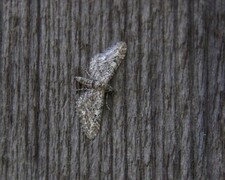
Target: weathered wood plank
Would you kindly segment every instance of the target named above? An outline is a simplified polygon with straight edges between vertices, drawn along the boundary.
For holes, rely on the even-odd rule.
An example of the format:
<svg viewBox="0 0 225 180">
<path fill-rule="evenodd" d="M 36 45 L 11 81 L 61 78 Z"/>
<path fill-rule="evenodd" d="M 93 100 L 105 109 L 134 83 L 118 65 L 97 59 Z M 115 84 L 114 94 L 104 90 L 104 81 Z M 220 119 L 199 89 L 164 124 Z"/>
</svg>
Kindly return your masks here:
<svg viewBox="0 0 225 180">
<path fill-rule="evenodd" d="M 225 102 L 224 98 L 225 90 L 225 37 L 225 4 L 223 0 L 170 1 L 142 0 L 119 1 L 75 0 L 60 1 L 58 0 L 42 1 L 14 0 L 10 1 L 2 0 L 0 4 L 0 156 L 0 179 L 225 179 Z M 74 75 L 87 76 L 86 70 L 92 56 L 102 51 L 114 43 L 121 40 L 126 42 L 128 46 L 127 55 L 111 82 L 116 92 L 108 95 L 107 102 L 111 109 L 104 108 L 100 133 L 94 141 L 89 141 L 80 130 L 79 120 L 75 112 L 75 103 L 80 94 L 75 91 L 80 88 L 74 80 Z"/>
</svg>

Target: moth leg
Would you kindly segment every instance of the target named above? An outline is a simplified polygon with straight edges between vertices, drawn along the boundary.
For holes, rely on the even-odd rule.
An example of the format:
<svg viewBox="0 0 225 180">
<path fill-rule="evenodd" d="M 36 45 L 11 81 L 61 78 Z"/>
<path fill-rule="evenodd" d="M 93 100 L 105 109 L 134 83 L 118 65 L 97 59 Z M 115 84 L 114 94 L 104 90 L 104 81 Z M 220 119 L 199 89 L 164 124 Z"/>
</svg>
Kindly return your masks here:
<svg viewBox="0 0 225 180">
<path fill-rule="evenodd" d="M 105 96 L 106 98 L 105 104 L 108 110 L 110 110 L 110 108 L 108 104 L 109 95 L 110 93 L 114 94 L 116 91 L 109 85 L 107 85 L 106 92 Z"/>
<path fill-rule="evenodd" d="M 105 103 L 108 110 L 110 110 L 109 106 L 108 105 L 109 94 L 107 92 L 106 95 L 106 99 Z"/>
<path fill-rule="evenodd" d="M 107 85 L 106 92 L 106 93 L 110 92 L 114 92 L 114 89 L 109 85 Z"/>
<path fill-rule="evenodd" d="M 87 69 L 85 71 L 88 76 L 91 77 L 91 76 Z"/>
</svg>

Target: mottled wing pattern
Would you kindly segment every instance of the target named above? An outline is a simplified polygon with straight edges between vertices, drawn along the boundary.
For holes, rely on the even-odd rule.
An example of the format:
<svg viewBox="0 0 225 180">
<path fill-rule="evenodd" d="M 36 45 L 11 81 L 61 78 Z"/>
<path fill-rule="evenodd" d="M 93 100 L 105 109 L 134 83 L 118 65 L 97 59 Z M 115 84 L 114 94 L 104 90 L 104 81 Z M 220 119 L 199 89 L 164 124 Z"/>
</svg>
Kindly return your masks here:
<svg viewBox="0 0 225 180">
<path fill-rule="evenodd" d="M 102 82 L 102 84 L 108 84 L 109 80 L 111 79 L 119 65 L 120 65 L 122 60 L 124 59 L 127 47 L 125 42 L 118 42 L 113 46 L 108 49 L 107 49 L 102 53 L 98 54 L 91 59 L 89 70 L 90 76 L 94 79 Z"/>
<path fill-rule="evenodd" d="M 88 90 L 83 94 L 81 96 L 77 102 L 77 110 L 76 110 L 80 119 L 81 124 L 84 132 L 89 139 L 94 139 L 98 133 L 98 132 L 100 128 L 100 122 L 99 122 L 101 119 L 102 109 L 104 98 L 105 89 L 101 90 L 91 89 L 92 90 Z"/>
<path fill-rule="evenodd" d="M 118 42 L 113 46 L 108 49 L 103 53 L 99 54 L 92 58 L 90 64 L 89 71 L 91 79 L 84 78 L 80 77 L 76 77 L 76 80 L 91 89 L 86 91 L 80 98 L 77 102 L 77 112 L 81 122 L 83 131 L 89 139 L 94 139 L 96 136 L 100 128 L 100 123 L 104 98 L 105 91 L 108 87 L 108 83 L 123 59 L 124 59 L 126 51 L 126 43 L 122 42 Z"/>
</svg>

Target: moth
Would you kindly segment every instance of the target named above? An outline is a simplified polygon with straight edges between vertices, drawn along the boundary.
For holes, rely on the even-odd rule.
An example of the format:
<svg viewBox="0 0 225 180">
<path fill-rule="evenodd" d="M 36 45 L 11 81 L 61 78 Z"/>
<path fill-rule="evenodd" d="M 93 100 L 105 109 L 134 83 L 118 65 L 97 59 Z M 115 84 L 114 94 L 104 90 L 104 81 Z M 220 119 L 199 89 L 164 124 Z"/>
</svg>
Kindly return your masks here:
<svg viewBox="0 0 225 180">
<path fill-rule="evenodd" d="M 94 139 L 97 135 L 100 129 L 101 116 L 104 103 L 104 99 L 106 91 L 110 91 L 113 89 L 108 84 L 110 80 L 121 63 L 124 58 L 126 53 L 127 47 L 125 42 L 119 42 L 107 49 L 102 53 L 96 55 L 91 59 L 88 74 L 89 78 L 80 77 L 76 76 L 75 80 L 84 85 L 87 89 L 79 98 L 76 104 L 76 111 L 80 120 L 81 125 L 82 129 L 86 136 L 90 139 Z"/>
</svg>

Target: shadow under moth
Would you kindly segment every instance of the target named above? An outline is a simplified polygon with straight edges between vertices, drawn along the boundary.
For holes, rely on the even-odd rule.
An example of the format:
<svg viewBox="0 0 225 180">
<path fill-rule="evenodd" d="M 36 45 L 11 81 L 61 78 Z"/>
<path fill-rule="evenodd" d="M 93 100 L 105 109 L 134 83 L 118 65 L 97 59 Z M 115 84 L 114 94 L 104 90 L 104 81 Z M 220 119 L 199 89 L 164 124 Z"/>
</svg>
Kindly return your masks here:
<svg viewBox="0 0 225 180">
<path fill-rule="evenodd" d="M 121 63 L 122 60 L 124 59 L 127 47 L 125 42 L 119 42 L 107 49 L 102 53 L 96 55 L 91 59 L 89 69 L 88 76 L 89 74 L 89 79 L 82 77 L 75 77 L 76 81 L 84 85 L 87 89 L 79 98 L 76 104 L 76 111 L 80 120 L 81 125 L 82 129 L 86 136 L 90 139 L 94 139 L 97 135 L 100 128 L 100 124 L 101 120 L 102 110 L 104 103 L 105 92 L 113 89 L 108 85 L 110 80 Z"/>
</svg>

